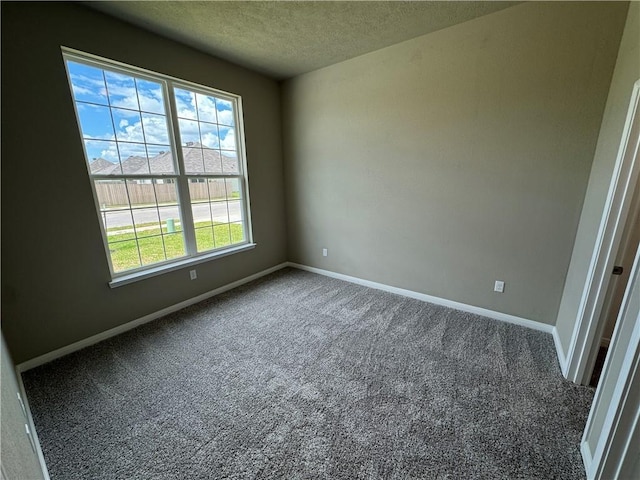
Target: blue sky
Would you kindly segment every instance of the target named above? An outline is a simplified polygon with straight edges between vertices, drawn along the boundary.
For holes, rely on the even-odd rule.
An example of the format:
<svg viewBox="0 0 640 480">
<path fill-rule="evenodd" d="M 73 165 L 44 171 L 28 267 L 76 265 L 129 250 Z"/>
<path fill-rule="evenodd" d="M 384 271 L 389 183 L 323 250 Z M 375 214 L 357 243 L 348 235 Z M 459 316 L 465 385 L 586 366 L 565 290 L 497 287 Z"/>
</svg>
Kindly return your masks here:
<svg viewBox="0 0 640 480">
<path fill-rule="evenodd" d="M 130 156 L 154 156 L 160 152 L 171 150 L 161 84 L 113 72 L 71 61 L 66 61 L 76 102 L 81 129 L 89 159 L 100 158 L 116 163 L 119 157 L 124 160 Z M 236 150 L 234 119 L 231 102 L 216 97 L 193 93 L 184 89 L 174 88 L 181 139 L 184 146 L 188 142 L 198 142 L 209 148 L 221 148 L 225 150 Z"/>
</svg>

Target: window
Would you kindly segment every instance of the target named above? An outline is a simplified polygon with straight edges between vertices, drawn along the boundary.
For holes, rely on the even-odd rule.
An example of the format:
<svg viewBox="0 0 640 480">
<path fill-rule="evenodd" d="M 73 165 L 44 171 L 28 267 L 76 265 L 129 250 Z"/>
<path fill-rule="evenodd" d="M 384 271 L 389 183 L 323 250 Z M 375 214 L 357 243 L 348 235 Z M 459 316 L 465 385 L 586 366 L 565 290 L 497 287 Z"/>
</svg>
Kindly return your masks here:
<svg viewBox="0 0 640 480">
<path fill-rule="evenodd" d="M 221 255 L 252 247 L 248 205 L 248 193 L 239 96 L 64 49 L 64 57 L 89 173 L 113 279 L 133 278 Z"/>
</svg>

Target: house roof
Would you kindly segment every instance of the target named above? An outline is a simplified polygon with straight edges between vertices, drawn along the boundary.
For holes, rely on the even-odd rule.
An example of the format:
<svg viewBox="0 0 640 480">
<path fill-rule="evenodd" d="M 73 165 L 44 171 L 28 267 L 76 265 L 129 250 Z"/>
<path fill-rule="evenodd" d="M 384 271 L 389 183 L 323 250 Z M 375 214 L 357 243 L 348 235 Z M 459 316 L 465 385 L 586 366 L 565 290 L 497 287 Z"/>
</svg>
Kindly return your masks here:
<svg viewBox="0 0 640 480">
<path fill-rule="evenodd" d="M 174 173 L 174 159 L 171 151 L 165 151 L 148 159 L 140 156 L 131 156 L 121 162 L 122 172 L 119 163 L 111 162 L 103 158 L 98 158 L 88 163 L 91 173 L 99 175 L 116 175 L 125 174 L 129 175 L 158 174 L 169 174 Z M 239 172 L 238 158 L 233 156 L 233 152 L 224 152 L 205 148 L 199 143 L 189 143 L 182 148 L 186 173 L 228 173 L 233 174 Z"/>
</svg>

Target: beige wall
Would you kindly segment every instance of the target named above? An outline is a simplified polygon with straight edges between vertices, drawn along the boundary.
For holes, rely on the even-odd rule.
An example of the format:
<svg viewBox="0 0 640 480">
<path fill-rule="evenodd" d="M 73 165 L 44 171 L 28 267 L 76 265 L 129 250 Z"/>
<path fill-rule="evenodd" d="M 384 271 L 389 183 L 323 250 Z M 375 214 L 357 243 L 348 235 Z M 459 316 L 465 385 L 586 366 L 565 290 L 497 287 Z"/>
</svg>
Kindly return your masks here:
<svg viewBox="0 0 640 480">
<path fill-rule="evenodd" d="M 556 324 L 565 354 L 568 350 L 575 323 L 579 305 L 595 243 L 610 183 L 634 84 L 640 77 L 640 2 L 630 2 L 627 18 L 603 117 L 578 229 Z"/>
<path fill-rule="evenodd" d="M 284 84 L 287 216 L 290 233 L 286 234 L 278 84 L 265 77 L 198 52 L 75 4 L 2 3 L 2 328 L 18 363 L 43 354 L 285 261 L 289 242 L 289 259 L 303 263 L 548 323 L 554 323 L 591 163 L 610 75 L 627 4 L 524 4 L 299 77 Z M 198 266 L 199 280 L 190 282 L 186 271 L 178 271 L 112 290 L 107 287 L 109 276 L 60 52 L 60 44 L 236 93 L 243 96 L 254 235 L 257 249 Z M 26 179 L 51 202 L 42 203 L 37 194 L 20 198 L 18 185 Z M 634 72 L 632 34 L 625 34 L 625 69 Z M 496 278 L 508 282 L 504 295 L 491 292 Z M 608 105 L 603 130 L 616 111 Z M 321 258 L 321 247 L 330 248 L 329 257 Z"/>
<path fill-rule="evenodd" d="M 286 260 L 286 245 L 281 142 L 280 93 L 278 83 L 260 75 L 203 54 L 72 3 L 2 2 L 2 330 L 17 363 L 22 362 L 273 266 Z M 198 279 L 190 282 L 187 268 L 115 289 L 108 288 L 109 272 L 60 50 L 62 45 L 242 95 L 243 101 L 254 238 L 258 246 L 253 250 L 198 265 Z M 22 195 L 27 180 L 33 193 Z"/>
<path fill-rule="evenodd" d="M 289 259 L 297 262 L 550 324 L 555 323 L 627 6 L 620 3 L 531 3 L 520 5 L 295 78 L 283 84 L 283 102 Z M 505 294 L 493 293 L 493 282 L 498 279 L 506 281 Z M 329 257 L 321 257 L 321 248 L 329 248 Z"/>
</svg>

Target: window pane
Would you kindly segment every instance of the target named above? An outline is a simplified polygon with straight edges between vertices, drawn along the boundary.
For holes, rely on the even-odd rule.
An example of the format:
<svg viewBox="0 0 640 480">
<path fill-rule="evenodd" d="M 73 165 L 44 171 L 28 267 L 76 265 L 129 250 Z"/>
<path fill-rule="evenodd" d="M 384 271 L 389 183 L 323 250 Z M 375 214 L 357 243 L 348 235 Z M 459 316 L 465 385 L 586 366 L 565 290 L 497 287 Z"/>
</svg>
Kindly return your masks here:
<svg viewBox="0 0 640 480">
<path fill-rule="evenodd" d="M 162 238 L 164 239 L 166 255 L 167 259 L 177 258 L 185 256 L 186 252 L 185 253 L 184 242 L 183 237 L 181 233 L 175 233 L 166 235 Z"/>
<path fill-rule="evenodd" d="M 158 204 L 165 205 L 173 205 L 170 211 L 178 212 L 177 206 L 178 202 L 178 197 L 176 187 L 176 183 L 174 178 L 165 178 L 163 179 L 156 179 L 155 184 L 155 193 Z"/>
<path fill-rule="evenodd" d="M 146 149 L 144 144 L 118 142 L 118 148 L 121 160 L 122 169 L 123 173 L 132 175 L 139 174 L 149 174 L 149 167 L 146 153 Z"/>
<path fill-rule="evenodd" d="M 130 202 L 132 207 L 144 207 L 156 204 L 155 192 L 153 184 L 151 179 L 131 179 L 126 182 Z"/>
<path fill-rule="evenodd" d="M 234 106 L 233 102 L 215 97 L 192 92 L 186 89 L 174 88 L 177 105 L 181 117 L 178 122 L 185 161 L 185 169 L 187 173 L 203 173 L 236 174 L 240 173 L 240 165 L 238 161 Z"/>
<path fill-rule="evenodd" d="M 146 148 L 145 144 L 141 143 L 121 142 L 117 144 L 121 160 L 124 164 L 124 161 L 131 157 L 136 157 L 143 158 L 147 162 Z"/>
<path fill-rule="evenodd" d="M 139 107 L 134 79 L 133 77 L 115 72 L 106 71 L 104 72 L 109 99 L 111 107 L 119 107 L 136 110 L 139 110 Z"/>
<path fill-rule="evenodd" d="M 121 171 L 117 146 L 116 142 L 97 140 L 84 140 L 85 148 L 91 174 L 108 175 L 116 174 L 118 175 L 122 173 Z"/>
<path fill-rule="evenodd" d="M 208 227 L 212 226 L 213 222 L 212 221 L 210 203 L 199 202 L 201 203 L 192 203 L 192 214 L 195 227 L 198 228 L 207 226 Z"/>
<path fill-rule="evenodd" d="M 222 157 L 219 150 L 203 149 L 204 159 L 204 171 L 207 173 L 223 173 L 222 162 Z"/>
<path fill-rule="evenodd" d="M 161 230 L 158 208 L 143 208 L 141 209 L 134 209 L 132 213 L 133 213 L 136 234 L 138 238 L 152 236 L 161 235 Z"/>
<path fill-rule="evenodd" d="M 115 272 L 120 272 L 134 268 L 137 268 L 141 266 L 137 240 L 128 240 L 130 241 L 118 242 L 109 244 L 109 250 L 114 271 Z"/>
<path fill-rule="evenodd" d="M 183 231 L 182 230 L 182 223 L 180 218 L 180 214 L 178 206 L 173 206 L 171 207 L 163 207 L 159 208 L 159 213 L 161 225 L 164 233 L 169 234 Z"/>
<path fill-rule="evenodd" d="M 167 121 L 166 116 L 146 113 L 142 113 L 142 118 L 144 130 L 144 137 L 146 142 L 150 143 L 166 145 L 170 144 L 167 126 Z"/>
<path fill-rule="evenodd" d="M 108 107 L 86 104 L 78 102 L 77 107 L 78 114 L 81 130 L 83 137 L 91 139 L 98 139 L 113 140 L 115 136 L 113 126 L 110 110 Z"/>
<path fill-rule="evenodd" d="M 109 211 L 102 211 L 102 215 L 108 243 L 120 242 L 127 240 L 131 240 L 136 238 L 132 215 L 130 210 L 113 210 Z"/>
<path fill-rule="evenodd" d="M 147 155 L 149 159 L 149 167 L 152 174 L 175 173 L 175 162 L 170 145 L 147 145 Z"/>
<path fill-rule="evenodd" d="M 179 126 L 181 141 L 182 146 L 193 146 L 200 147 L 200 134 L 198 125 L 198 121 L 179 119 Z"/>
<path fill-rule="evenodd" d="M 200 127 L 202 143 L 203 147 L 210 148 L 219 148 L 220 142 L 218 136 L 218 130 L 217 126 L 213 124 L 205 123 L 201 122 Z"/>
<path fill-rule="evenodd" d="M 227 174 L 231 173 L 236 174 L 240 173 L 239 164 L 236 152 L 226 151 L 222 151 L 221 154 L 223 172 Z"/>
<path fill-rule="evenodd" d="M 183 155 L 185 167 L 185 171 L 188 173 L 202 173 L 204 169 L 203 166 L 203 152 L 201 148 L 185 147 L 181 150 L 183 151 Z"/>
<path fill-rule="evenodd" d="M 218 248 L 229 245 L 231 244 L 229 224 L 224 224 L 220 225 L 214 225 L 213 230 L 214 228 L 215 242 L 215 247 Z"/>
<path fill-rule="evenodd" d="M 243 224 L 240 222 L 230 224 L 230 228 L 232 241 L 232 244 L 242 243 L 242 242 L 246 241 L 245 233 Z"/>
<path fill-rule="evenodd" d="M 136 79 L 136 82 L 140 107 L 142 111 L 160 114 L 165 114 L 164 97 L 161 85 L 158 83 L 141 79 Z"/>
<path fill-rule="evenodd" d="M 94 67 L 70 61 L 67 62 L 74 100 L 108 105 L 108 103 L 102 70 Z"/>
<path fill-rule="evenodd" d="M 222 125 L 234 126 L 235 124 L 233 112 L 233 106 L 231 101 L 224 100 L 217 98 L 216 103 L 218 123 Z"/>
<path fill-rule="evenodd" d="M 96 180 L 94 184 L 99 207 L 101 210 L 118 208 L 120 209 L 129 207 L 128 195 L 124 180 Z"/>
<path fill-rule="evenodd" d="M 234 222 L 243 221 L 242 207 L 241 200 L 229 200 L 228 203 L 228 209 L 229 213 L 230 221 Z"/>
<path fill-rule="evenodd" d="M 217 224 L 224 223 L 229 223 L 229 214 L 227 202 L 211 202 L 210 206 L 212 214 L 213 222 Z"/>
<path fill-rule="evenodd" d="M 142 130 L 140 112 L 122 109 L 112 109 L 113 122 L 115 127 L 117 140 L 129 142 L 144 142 L 144 138 Z"/>
<path fill-rule="evenodd" d="M 198 178 L 190 178 L 189 181 L 189 190 L 192 203 L 205 202 L 209 200 L 209 191 L 206 183 L 206 179 Z"/>
<path fill-rule="evenodd" d="M 217 123 L 216 106 L 215 101 L 215 97 L 203 95 L 198 93 L 196 96 L 198 115 L 199 120 L 204 122 Z"/>
<path fill-rule="evenodd" d="M 184 89 L 174 88 L 174 93 L 176 102 L 177 112 L 179 118 L 193 119 L 196 120 L 197 118 L 195 94 Z"/>
<path fill-rule="evenodd" d="M 242 223 L 243 217 L 240 196 L 240 180 L 235 178 L 192 178 L 189 183 L 192 200 L 192 211 L 195 227 L 200 228 L 212 226 L 214 235 L 212 248 L 217 249 L 235 243 L 241 243 L 245 241 L 245 235 Z M 202 239 L 198 245 L 198 251 L 204 251 L 204 245 L 209 245 Z M 205 235 L 201 231 L 199 235 Z"/>
<path fill-rule="evenodd" d="M 235 129 L 228 127 L 220 126 L 219 128 L 220 148 L 223 150 L 228 150 L 233 151 L 237 150 L 235 136 Z"/>
<path fill-rule="evenodd" d="M 206 227 L 202 228 L 195 228 L 196 242 L 198 252 L 202 252 L 210 250 L 214 248 L 213 232 L 211 227 Z"/>
<path fill-rule="evenodd" d="M 225 180 L 225 185 L 226 195 L 228 199 L 237 199 L 241 198 L 240 181 L 236 178 L 229 178 Z"/>
<path fill-rule="evenodd" d="M 163 240 L 161 236 L 155 236 L 157 237 L 139 238 L 138 243 L 141 260 L 143 265 L 148 265 L 166 260 Z"/>
<path fill-rule="evenodd" d="M 225 179 L 216 178 L 216 179 L 209 178 L 208 180 L 209 196 L 210 200 L 225 200 L 226 196 Z"/>
</svg>

